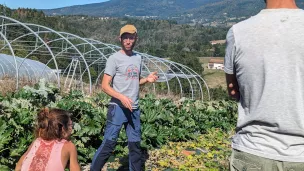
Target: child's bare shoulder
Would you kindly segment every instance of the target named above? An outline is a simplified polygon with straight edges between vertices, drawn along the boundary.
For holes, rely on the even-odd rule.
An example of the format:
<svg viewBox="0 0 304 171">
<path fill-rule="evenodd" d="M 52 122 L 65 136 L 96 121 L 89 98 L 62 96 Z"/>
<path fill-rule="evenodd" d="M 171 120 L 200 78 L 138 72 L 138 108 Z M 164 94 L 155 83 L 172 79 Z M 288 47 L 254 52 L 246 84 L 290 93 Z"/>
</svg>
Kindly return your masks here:
<svg viewBox="0 0 304 171">
<path fill-rule="evenodd" d="M 64 145 L 64 148 L 70 150 L 76 150 L 76 147 L 72 141 L 66 141 Z"/>
</svg>

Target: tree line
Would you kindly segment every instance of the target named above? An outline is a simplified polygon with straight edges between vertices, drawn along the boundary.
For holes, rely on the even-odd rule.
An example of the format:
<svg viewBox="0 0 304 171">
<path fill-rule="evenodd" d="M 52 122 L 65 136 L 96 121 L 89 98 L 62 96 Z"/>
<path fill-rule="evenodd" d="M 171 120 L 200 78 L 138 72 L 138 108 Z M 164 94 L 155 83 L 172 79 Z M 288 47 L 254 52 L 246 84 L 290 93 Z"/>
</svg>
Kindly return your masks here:
<svg viewBox="0 0 304 171">
<path fill-rule="evenodd" d="M 119 31 L 122 26 L 126 24 L 134 24 L 138 30 L 139 39 L 136 48 L 137 51 L 164 58 L 168 58 L 172 60 L 186 65 L 194 69 L 199 73 L 201 73 L 202 69 L 197 58 L 198 57 L 224 56 L 224 45 L 211 45 L 210 40 L 220 40 L 225 38 L 228 28 L 222 27 L 204 27 L 200 25 L 192 25 L 194 26 L 179 24 L 175 21 L 171 20 L 148 20 L 129 18 L 107 18 L 83 16 L 47 16 L 41 11 L 34 9 L 23 9 L 21 8 L 14 10 L 0 6 L 0 13 L 18 20 L 22 22 L 33 23 L 49 27 L 55 30 L 69 32 L 83 37 L 95 39 L 105 43 L 120 45 L 118 39 Z"/>
</svg>

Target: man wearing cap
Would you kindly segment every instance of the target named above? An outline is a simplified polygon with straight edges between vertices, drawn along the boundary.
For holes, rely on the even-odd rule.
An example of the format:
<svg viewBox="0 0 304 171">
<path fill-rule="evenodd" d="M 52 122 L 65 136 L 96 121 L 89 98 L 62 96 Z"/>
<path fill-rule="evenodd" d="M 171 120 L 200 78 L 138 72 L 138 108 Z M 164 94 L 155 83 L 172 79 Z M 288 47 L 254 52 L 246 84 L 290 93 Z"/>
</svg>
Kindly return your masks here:
<svg viewBox="0 0 304 171">
<path fill-rule="evenodd" d="M 238 118 L 236 132 L 232 140 L 231 171 L 303 171 L 304 169 L 304 31 L 304 11 L 296 6 L 295 0 L 266 0 L 266 8 L 256 15 L 233 26 L 229 31 L 227 35 L 227 44 L 225 60 L 225 69 L 229 94 L 238 100 Z"/>
<path fill-rule="evenodd" d="M 138 38 L 137 33 L 137 29 L 132 25 L 126 25 L 120 29 L 120 35 L 119 39 L 121 44 L 122 49 L 109 57 L 107 61 L 101 86 L 102 90 L 107 94 L 112 97 L 109 104 L 107 116 L 107 121 L 103 141 L 94 156 L 91 166 L 91 171 L 100 171 L 110 156 L 114 149 L 122 126 L 124 125 L 128 139 L 129 157 L 129 169 L 132 171 L 140 171 L 142 163 L 141 158 L 140 142 L 141 138 L 140 113 L 138 104 L 139 94 L 139 85 L 149 82 L 151 83 L 156 81 L 158 77 L 156 72 L 151 73 L 147 78 L 140 78 L 142 59 L 140 55 L 132 51 Z"/>
</svg>

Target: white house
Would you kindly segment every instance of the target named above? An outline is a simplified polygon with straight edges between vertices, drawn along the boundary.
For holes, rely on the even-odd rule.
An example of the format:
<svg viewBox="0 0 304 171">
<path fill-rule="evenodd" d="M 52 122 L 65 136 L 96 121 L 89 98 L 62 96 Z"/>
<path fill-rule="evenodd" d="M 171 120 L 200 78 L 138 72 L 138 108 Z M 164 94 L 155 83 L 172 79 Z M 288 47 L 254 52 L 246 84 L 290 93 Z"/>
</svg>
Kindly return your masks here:
<svg viewBox="0 0 304 171">
<path fill-rule="evenodd" d="M 217 59 L 211 58 L 208 63 L 208 69 L 218 69 L 223 70 L 224 68 L 224 60 L 222 59 Z"/>
<path fill-rule="evenodd" d="M 226 40 L 212 40 L 214 41 L 210 41 L 211 46 L 212 45 L 221 44 L 225 44 L 226 42 Z"/>
</svg>

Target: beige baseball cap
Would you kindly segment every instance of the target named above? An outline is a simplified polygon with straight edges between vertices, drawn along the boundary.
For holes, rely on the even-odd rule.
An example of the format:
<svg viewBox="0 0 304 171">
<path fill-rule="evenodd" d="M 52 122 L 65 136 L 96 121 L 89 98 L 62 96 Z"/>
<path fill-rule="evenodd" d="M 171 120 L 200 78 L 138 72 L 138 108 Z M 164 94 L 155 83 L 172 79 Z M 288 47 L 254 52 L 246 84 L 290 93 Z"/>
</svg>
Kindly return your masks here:
<svg viewBox="0 0 304 171">
<path fill-rule="evenodd" d="M 133 25 L 128 25 L 130 24 L 123 26 L 120 31 L 120 36 L 125 33 L 131 33 L 132 34 L 137 33 L 137 30 L 135 26 Z"/>
</svg>

